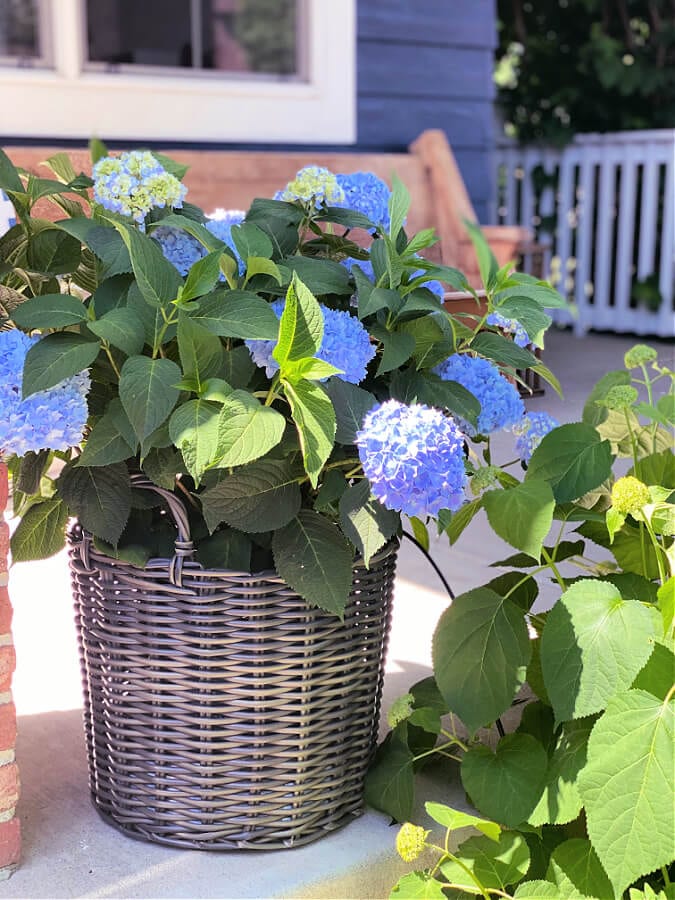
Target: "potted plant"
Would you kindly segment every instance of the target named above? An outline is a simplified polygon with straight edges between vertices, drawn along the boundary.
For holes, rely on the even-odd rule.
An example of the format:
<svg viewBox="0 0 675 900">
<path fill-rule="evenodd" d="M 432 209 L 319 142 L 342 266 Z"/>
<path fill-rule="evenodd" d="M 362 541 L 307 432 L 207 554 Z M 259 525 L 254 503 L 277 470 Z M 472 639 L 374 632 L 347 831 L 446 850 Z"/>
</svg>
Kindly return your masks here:
<svg viewBox="0 0 675 900">
<path fill-rule="evenodd" d="M 93 179 L 76 173 L 64 153 L 48 160 L 54 180 L 23 174 L 0 156 L 0 185 L 15 204 L 18 222 L 0 241 L 7 368 L 3 417 L 15 424 L 0 439 L 13 478 L 15 511 L 22 518 L 11 543 L 15 562 L 52 554 L 64 546 L 67 522 L 85 682 L 85 718 L 94 802 L 103 816 L 134 835 L 186 847 L 284 847 L 314 839 L 361 810 L 363 777 L 374 745 L 397 542 L 405 513 L 419 532 L 422 518 L 464 505 L 468 482 L 481 468 L 465 439 L 521 422 L 524 407 L 510 378 L 529 367 L 556 383 L 536 357 L 486 322 L 492 312 L 518 321 L 538 346 L 550 321 L 543 309 L 564 302 L 549 286 L 496 264 L 477 227 L 472 229 L 489 306 L 472 328 L 443 311 L 441 282 L 471 291 L 462 273 L 419 256 L 435 239 L 431 229 L 409 237 L 403 229 L 410 197 L 396 178 L 392 190 L 368 172 L 342 177 L 308 166 L 272 200 L 259 198 L 246 213 L 209 218 L 184 200 L 183 167 L 158 154 L 139 151 L 113 156 L 95 142 Z M 56 223 L 34 217 L 33 205 L 48 196 L 65 214 Z"/>
<path fill-rule="evenodd" d="M 675 704 L 675 472 L 672 437 L 675 414 L 674 372 L 659 362 L 655 349 L 639 343 L 625 355 L 625 367 L 606 373 L 588 397 L 581 422 L 558 426 L 542 413 L 532 415 L 515 443 L 525 466 L 524 480 L 488 483 L 476 473 L 473 483 L 484 488 L 472 502 L 441 522 L 453 544 L 478 509 L 485 509 L 492 529 L 518 552 L 493 564 L 508 571 L 456 598 L 440 619 L 433 638 L 434 673 L 397 701 L 389 714 L 391 729 L 367 778 L 368 801 L 404 823 L 396 841 L 400 853 L 410 863 L 428 849 L 432 863 L 403 877 L 392 890 L 391 898 L 458 896 L 662 900 L 674 896 L 675 846 L 673 741 Z M 412 824 L 416 771 L 436 760 L 436 778 L 457 770 L 475 815 L 429 799 L 424 822 Z M 553 608 L 533 610 L 542 577 L 552 578 L 560 589 Z"/>
</svg>

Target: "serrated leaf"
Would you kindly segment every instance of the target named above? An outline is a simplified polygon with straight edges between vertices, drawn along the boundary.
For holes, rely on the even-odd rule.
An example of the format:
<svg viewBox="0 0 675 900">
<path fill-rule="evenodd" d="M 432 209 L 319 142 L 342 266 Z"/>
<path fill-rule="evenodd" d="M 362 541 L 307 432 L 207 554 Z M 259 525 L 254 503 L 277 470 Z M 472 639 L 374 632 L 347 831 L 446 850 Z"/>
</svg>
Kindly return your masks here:
<svg viewBox="0 0 675 900">
<path fill-rule="evenodd" d="M 448 510 L 441 510 L 439 514 L 439 524 L 447 535 L 451 545 L 454 545 L 464 531 L 482 507 L 482 499 L 481 497 L 464 504 L 460 509 L 455 512 L 451 512 Z"/>
<path fill-rule="evenodd" d="M 34 344 L 28 351 L 24 365 L 22 389 L 24 399 L 41 390 L 47 390 L 65 379 L 81 372 L 89 367 L 99 354 L 100 342 L 92 341 L 75 333 L 67 332 L 58 332 L 46 336 Z"/>
<path fill-rule="evenodd" d="M 474 894 L 479 892 L 477 883 L 467 874 L 467 868 L 484 888 L 504 891 L 506 887 L 521 880 L 528 870 L 530 863 L 530 853 L 524 838 L 514 831 L 503 831 L 496 842 L 485 836 L 472 837 L 462 843 L 454 853 L 463 866 L 451 859 L 441 864 L 441 871 L 445 879 Z"/>
<path fill-rule="evenodd" d="M 221 408 L 219 404 L 202 399 L 194 399 L 186 402 L 174 410 L 169 421 L 169 434 L 172 442 L 181 451 L 186 468 L 198 487 L 204 473 L 211 463 L 216 453 L 218 430 L 218 420 Z"/>
<path fill-rule="evenodd" d="M 413 770 L 414 757 L 406 742 L 396 732 L 392 732 L 378 749 L 374 760 L 368 770 L 365 779 L 364 798 L 367 804 L 386 813 L 399 822 L 408 821 L 412 814 L 414 799 L 415 784 Z"/>
<path fill-rule="evenodd" d="M 491 288 L 498 270 L 498 264 L 492 251 L 479 226 L 472 222 L 465 220 L 464 224 L 468 233 L 474 248 L 476 255 L 483 285 L 487 288 Z"/>
<path fill-rule="evenodd" d="M 45 559 L 59 552 L 65 546 L 65 529 L 68 518 L 68 509 L 61 499 L 52 498 L 30 506 L 23 515 L 11 538 L 10 544 L 13 562 L 21 562 L 39 559 Z"/>
<path fill-rule="evenodd" d="M 673 687 L 675 680 L 675 651 L 672 641 L 669 646 L 661 643 L 655 643 L 651 654 L 645 666 L 640 671 L 630 687 L 645 691 L 660 699 L 664 700 Z"/>
<path fill-rule="evenodd" d="M 208 488 L 200 496 L 204 517 L 211 532 L 222 522 L 240 530 L 254 533 L 279 529 L 288 524 L 299 512 L 301 504 L 301 493 L 297 474 L 286 461 L 260 460 L 234 470 L 231 474 L 223 474 L 214 486 Z"/>
<path fill-rule="evenodd" d="M 517 888 L 514 895 L 514 900 L 571 900 L 560 893 L 558 887 L 554 884 L 548 881 L 539 879 L 520 883 Z"/>
<path fill-rule="evenodd" d="M 398 513 L 387 509 L 371 495 L 369 482 L 365 479 L 351 486 L 342 494 L 339 504 L 340 520 L 343 532 L 354 545 L 368 567 L 372 556 L 395 534 L 401 519 Z"/>
<path fill-rule="evenodd" d="M 243 291 L 231 291 L 221 290 L 200 298 L 198 309 L 190 312 L 190 318 L 216 336 L 246 339 L 276 340 L 279 332 L 279 321 L 270 304 L 255 294 Z"/>
<path fill-rule="evenodd" d="M 272 408 L 261 405 L 248 391 L 235 390 L 222 405 L 218 421 L 217 444 L 214 456 L 214 465 L 221 467 L 240 466 L 253 461 L 263 456 L 281 441 L 286 424 L 284 416 Z"/>
<path fill-rule="evenodd" d="M 529 351 L 516 345 L 513 341 L 493 332 L 481 331 L 473 338 L 470 348 L 485 357 L 503 365 L 516 369 L 534 368 L 538 363 L 536 356 Z"/>
<path fill-rule="evenodd" d="M 445 900 L 446 896 L 440 883 L 433 876 L 420 872 L 412 872 L 401 877 L 391 891 L 390 900 L 426 900 Z"/>
<path fill-rule="evenodd" d="M 221 252 L 217 250 L 209 253 L 204 257 L 196 261 L 189 270 L 180 297 L 181 303 L 183 303 L 202 296 L 213 290 L 220 276 L 220 260 Z"/>
<path fill-rule="evenodd" d="M 342 444 L 351 445 L 355 442 L 357 433 L 361 427 L 366 413 L 378 402 L 374 395 L 360 387 L 336 378 L 331 378 L 323 386 L 333 405 L 336 418 L 336 426 L 335 441 Z"/>
<path fill-rule="evenodd" d="M 77 466 L 104 466 L 125 460 L 133 455 L 135 447 L 130 446 L 121 433 L 114 414 L 106 412 L 100 420 L 96 423 L 86 440 L 83 451 L 77 461 Z"/>
<path fill-rule="evenodd" d="M 379 325 L 370 327 L 370 334 L 383 344 L 383 348 L 376 375 L 382 375 L 400 367 L 410 358 L 415 348 L 415 338 L 410 334 L 403 331 L 390 331 L 384 327 Z"/>
<path fill-rule="evenodd" d="M 84 241 L 98 258 L 103 262 L 107 278 L 120 274 L 126 274 L 132 272 L 132 264 L 129 251 L 120 234 L 113 227 L 95 226 L 87 231 Z"/>
<path fill-rule="evenodd" d="M 282 529 L 275 531 L 272 543 L 275 565 L 282 578 L 310 604 L 342 617 L 351 587 L 353 559 L 348 543 L 337 527 L 320 514 L 311 510 L 304 509 Z"/>
<path fill-rule="evenodd" d="M 84 529 L 112 544 L 115 546 L 128 520 L 131 509 L 131 488 L 129 474 L 126 466 L 123 461 L 100 467 L 66 466 L 57 481 L 60 494 L 67 505 L 72 515 L 76 516 Z"/>
<path fill-rule="evenodd" d="M 547 769 L 544 790 L 528 820 L 530 825 L 539 826 L 547 824 L 556 825 L 563 825 L 576 819 L 583 805 L 577 787 L 579 773 L 586 763 L 588 738 L 594 722 L 590 719 L 583 719 L 576 722 L 565 722 Z"/>
<path fill-rule="evenodd" d="M 531 652 L 529 637 L 523 613 L 515 604 L 489 589 L 477 588 L 456 598 L 440 619 L 433 638 L 433 659 L 436 682 L 451 711 L 457 714 L 472 733 L 493 721 L 509 707 L 517 691 L 523 683 Z"/>
<path fill-rule="evenodd" d="M 411 199 L 408 190 L 396 174 L 392 174 L 392 191 L 389 198 L 388 205 L 390 220 L 389 234 L 392 240 L 395 241 L 405 222 L 410 206 Z"/>
<path fill-rule="evenodd" d="M 543 346 L 545 333 L 553 320 L 528 298 L 521 296 L 511 296 L 503 303 L 496 307 L 497 311 L 508 319 L 513 319 L 519 322 L 526 332 L 532 343 L 539 347 Z"/>
<path fill-rule="evenodd" d="M 133 356 L 140 353 L 145 343 L 145 329 L 142 321 L 132 308 L 119 308 L 111 310 L 95 321 L 89 323 L 89 329 L 95 334 L 112 345 L 120 349 L 128 356 Z"/>
<path fill-rule="evenodd" d="M 315 297 L 333 294 L 344 296 L 351 296 L 353 290 L 347 269 L 339 263 L 327 258 L 316 259 L 304 256 L 286 256 L 279 261 L 280 267 L 294 273 Z"/>
<path fill-rule="evenodd" d="M 521 733 L 507 735 L 500 740 L 494 754 L 488 747 L 481 745 L 470 748 L 462 759 L 461 770 L 462 783 L 474 806 L 484 815 L 512 828 L 527 820 L 535 806 L 543 788 L 548 764 L 548 756 L 542 745 L 532 735 Z"/>
<path fill-rule="evenodd" d="M 560 426 L 545 436 L 532 455 L 526 476 L 526 482 L 531 480 L 546 481 L 550 484 L 557 502 L 562 503 L 575 500 L 599 485 L 611 475 L 612 457 L 609 442 L 602 441 L 594 427 L 581 423 L 572 423 Z"/>
<path fill-rule="evenodd" d="M 324 329 L 323 315 L 320 306 L 312 294 L 300 279 L 295 274 L 286 295 L 286 301 L 280 322 L 278 340 L 273 352 L 274 359 L 279 363 L 282 375 L 286 363 L 314 357 L 320 348 Z"/>
<path fill-rule="evenodd" d="M 12 312 L 12 319 L 17 326 L 27 331 L 49 328 L 59 328 L 75 325 L 87 319 L 87 309 L 80 298 L 67 294 L 46 294 L 23 300 Z"/>
<path fill-rule="evenodd" d="M 675 624 L 675 576 L 671 576 L 659 589 L 657 594 L 659 609 L 660 607 L 664 628 L 664 636 L 669 637 L 672 635 Z"/>
<path fill-rule="evenodd" d="M 569 587 L 549 613 L 542 635 L 541 651 L 544 682 L 558 722 L 581 718 L 602 710 L 613 694 L 628 688 L 649 657 L 652 648 L 653 622 L 648 609 L 635 601 L 624 601 L 614 585 L 594 579 L 583 579 Z"/>
<path fill-rule="evenodd" d="M 193 378 L 201 385 L 209 379 L 219 374 L 222 368 L 223 352 L 220 338 L 198 323 L 185 315 L 181 315 L 178 323 L 177 336 L 179 354 L 184 377 Z"/>
<path fill-rule="evenodd" d="M 560 844 L 553 850 L 546 877 L 555 883 L 562 894 L 570 900 L 583 900 L 590 897 L 600 900 L 614 900 L 615 895 L 612 886 L 605 873 L 591 842 L 582 838 L 574 838 Z"/>
<path fill-rule="evenodd" d="M 333 448 L 336 429 L 335 413 L 330 399 L 320 384 L 304 380 L 293 384 L 284 382 L 284 391 L 291 407 L 291 414 L 297 429 L 305 470 L 309 476 L 312 487 L 317 486 L 319 476 Z"/>
<path fill-rule="evenodd" d="M 177 402 L 180 392 L 174 385 L 180 380 L 181 372 L 177 364 L 167 359 L 153 359 L 143 356 L 136 356 L 126 359 L 121 371 L 119 386 L 119 394 L 123 407 L 135 432 L 141 443 L 161 425 L 165 422 Z"/>
<path fill-rule="evenodd" d="M 183 284 L 183 280 L 173 265 L 164 256 L 157 242 L 145 235 L 140 233 L 137 229 L 118 222 L 113 222 L 128 249 L 137 285 L 146 302 L 155 307 L 163 308 L 176 298 Z"/>
<path fill-rule="evenodd" d="M 480 831 L 492 840 L 497 841 L 502 830 L 500 825 L 496 822 L 487 820 L 436 802 L 425 802 L 425 811 L 434 821 L 451 830 L 467 827 L 473 827 Z"/>
<path fill-rule="evenodd" d="M 532 479 L 507 490 L 494 490 L 486 492 L 482 499 L 490 524 L 495 532 L 512 546 L 523 551 L 537 561 L 540 557 L 544 539 L 548 534 L 552 525 L 555 502 L 552 490 L 548 483 Z"/>
</svg>

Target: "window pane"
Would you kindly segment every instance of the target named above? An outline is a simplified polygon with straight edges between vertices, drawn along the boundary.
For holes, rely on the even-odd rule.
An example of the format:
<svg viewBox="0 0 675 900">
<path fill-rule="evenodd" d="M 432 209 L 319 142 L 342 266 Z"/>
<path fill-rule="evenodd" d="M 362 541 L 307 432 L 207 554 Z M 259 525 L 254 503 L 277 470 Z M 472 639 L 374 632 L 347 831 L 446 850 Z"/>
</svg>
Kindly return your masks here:
<svg viewBox="0 0 675 900">
<path fill-rule="evenodd" d="M 38 0 L 0 0 L 0 58 L 9 59 L 13 61 L 32 60 L 41 58 L 40 45 Z"/>
<path fill-rule="evenodd" d="M 124 66 L 177 67 L 201 71 L 208 70 L 232 73 L 255 73 L 277 77 L 291 77 L 299 75 L 296 0 L 87 0 L 87 37 L 90 62 L 106 64 L 110 67 Z"/>
</svg>

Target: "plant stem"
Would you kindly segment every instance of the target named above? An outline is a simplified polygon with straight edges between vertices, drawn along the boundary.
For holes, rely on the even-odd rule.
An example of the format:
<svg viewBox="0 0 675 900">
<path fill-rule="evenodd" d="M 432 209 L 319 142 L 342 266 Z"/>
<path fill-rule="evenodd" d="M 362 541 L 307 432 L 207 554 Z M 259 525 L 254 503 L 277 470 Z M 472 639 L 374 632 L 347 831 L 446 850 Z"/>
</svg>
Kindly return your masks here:
<svg viewBox="0 0 675 900">
<path fill-rule="evenodd" d="M 414 756 L 414 762 L 438 752 L 441 752 L 455 745 L 459 746 L 466 751 L 466 746 L 458 739 L 454 737 L 446 743 Z"/>
<path fill-rule="evenodd" d="M 106 342 L 104 345 L 104 349 L 106 354 L 113 369 L 118 379 L 120 379 L 120 372 L 111 353 L 109 344 Z"/>
<path fill-rule="evenodd" d="M 671 881 L 666 866 L 661 867 L 661 869 L 664 880 L 665 886 L 668 887 L 671 885 Z"/>
<path fill-rule="evenodd" d="M 544 559 L 548 565 L 551 569 L 559 585 L 564 592 L 566 588 L 564 581 L 561 576 L 557 567 L 551 556 L 546 549 L 542 547 L 542 555 Z"/>
<path fill-rule="evenodd" d="M 652 383 L 644 363 L 639 363 L 644 376 L 644 383 L 646 387 L 649 406 L 653 406 L 653 398 Z M 652 435 L 652 453 L 656 453 L 656 435 L 658 424 L 657 422 L 653 422 L 650 428 Z"/>
<path fill-rule="evenodd" d="M 624 406 L 624 415 L 628 429 L 631 442 L 632 451 L 635 475 L 639 479 L 639 462 L 638 449 L 634 433 L 630 421 L 628 413 L 628 408 Z"/>
<path fill-rule="evenodd" d="M 423 545 L 411 534 L 403 529 L 402 534 L 416 546 L 424 555 L 438 576 L 452 601 L 455 599 L 455 595 L 446 579 L 435 561 Z"/>
<path fill-rule="evenodd" d="M 490 896 L 486 889 L 472 871 L 458 858 L 450 851 L 447 846 L 448 832 L 446 832 L 446 847 L 442 848 L 434 844 L 427 844 L 426 846 L 439 852 L 450 860 L 456 863 L 469 877 L 478 889 L 482 897 L 486 900 L 490 900 Z M 433 872 L 439 867 L 443 859 L 442 857 L 434 868 Z M 502 896 L 508 897 L 507 894 Z"/>
</svg>

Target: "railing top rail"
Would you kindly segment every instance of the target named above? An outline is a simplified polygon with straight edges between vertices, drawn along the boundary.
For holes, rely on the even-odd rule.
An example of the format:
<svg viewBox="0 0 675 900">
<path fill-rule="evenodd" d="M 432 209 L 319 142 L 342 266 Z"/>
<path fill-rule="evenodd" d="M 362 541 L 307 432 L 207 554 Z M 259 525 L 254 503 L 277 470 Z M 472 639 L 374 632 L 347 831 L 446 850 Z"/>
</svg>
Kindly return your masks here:
<svg viewBox="0 0 675 900">
<path fill-rule="evenodd" d="M 515 149 L 513 150 L 537 149 L 543 151 L 561 152 L 569 146 L 632 144 L 641 143 L 675 145 L 675 129 L 654 129 L 603 133 L 588 133 L 575 135 L 572 142 L 564 147 L 555 147 L 543 142 L 534 142 L 521 145 L 516 140 L 505 138 L 498 138 L 496 144 L 499 150 Z"/>
</svg>

